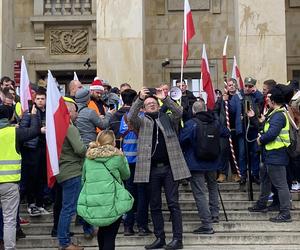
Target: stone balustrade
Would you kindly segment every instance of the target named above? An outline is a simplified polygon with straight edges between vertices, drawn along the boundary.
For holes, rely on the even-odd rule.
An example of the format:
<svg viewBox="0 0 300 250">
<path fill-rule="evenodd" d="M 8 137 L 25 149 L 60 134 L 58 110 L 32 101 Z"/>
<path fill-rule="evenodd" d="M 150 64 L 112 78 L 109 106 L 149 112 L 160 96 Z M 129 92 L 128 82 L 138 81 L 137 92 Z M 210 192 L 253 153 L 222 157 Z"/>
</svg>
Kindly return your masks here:
<svg viewBox="0 0 300 250">
<path fill-rule="evenodd" d="M 43 14 L 47 16 L 55 16 L 62 15 L 60 16 L 81 15 L 91 15 L 92 13 L 92 0 L 44 0 L 44 12 Z"/>
</svg>

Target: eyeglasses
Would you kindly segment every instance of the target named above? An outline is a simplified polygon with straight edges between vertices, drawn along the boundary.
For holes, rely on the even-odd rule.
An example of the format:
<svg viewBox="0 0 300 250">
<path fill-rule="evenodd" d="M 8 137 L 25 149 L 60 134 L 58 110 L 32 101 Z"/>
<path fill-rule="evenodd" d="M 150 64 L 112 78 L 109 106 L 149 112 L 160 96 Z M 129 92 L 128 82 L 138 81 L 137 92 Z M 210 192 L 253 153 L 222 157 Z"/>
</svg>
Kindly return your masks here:
<svg viewBox="0 0 300 250">
<path fill-rule="evenodd" d="M 144 107 L 154 105 L 158 105 L 157 102 L 150 102 L 144 105 L 146 106 Z"/>
<path fill-rule="evenodd" d="M 246 88 L 253 88 L 255 86 L 253 85 L 245 85 Z"/>
</svg>

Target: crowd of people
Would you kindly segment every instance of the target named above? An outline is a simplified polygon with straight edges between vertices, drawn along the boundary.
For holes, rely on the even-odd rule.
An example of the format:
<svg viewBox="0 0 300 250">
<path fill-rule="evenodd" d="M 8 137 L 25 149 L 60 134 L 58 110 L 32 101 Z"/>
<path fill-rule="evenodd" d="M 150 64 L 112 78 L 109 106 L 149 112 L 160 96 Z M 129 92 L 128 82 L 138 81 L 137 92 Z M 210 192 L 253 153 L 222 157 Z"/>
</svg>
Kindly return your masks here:
<svg viewBox="0 0 300 250">
<path fill-rule="evenodd" d="M 256 86 L 257 81 L 252 77 L 245 77 L 243 89 L 239 89 L 236 79 L 229 78 L 224 91 L 216 90 L 216 101 L 214 110 L 207 110 L 205 94 L 195 97 L 184 80 L 175 82 L 181 93 L 181 98 L 175 100 L 170 97 L 170 84 L 162 84 L 153 89 L 144 87 L 137 92 L 127 83 L 122 83 L 118 89 L 97 78 L 86 89 L 79 80 L 72 80 L 68 86 L 68 94 L 63 98 L 70 114 L 70 123 L 59 160 L 60 171 L 53 188 L 47 187 L 46 144 L 46 89 L 30 83 L 31 99 L 28 111 L 22 112 L 14 81 L 8 77 L 3 77 L 0 82 L 0 197 L 2 208 L 0 215 L 0 249 L 16 249 L 16 239 L 26 237 L 20 226 L 30 222 L 19 216 L 20 203 L 26 203 L 30 218 L 53 213 L 53 227 L 50 235 L 58 239 L 59 249 L 79 250 L 84 248 L 72 243 L 74 233 L 70 231 L 71 219 L 76 215 L 76 224 L 81 225 L 86 239 L 97 237 L 100 250 L 115 250 L 115 240 L 122 220 L 124 228 L 124 236 L 138 235 L 143 236 L 154 234 L 155 240 L 145 249 L 183 249 L 183 228 L 179 197 L 179 185 L 191 185 L 200 220 L 200 226 L 194 230 L 194 234 L 214 234 L 213 223 L 219 223 L 218 184 L 230 180 L 244 186 L 248 180 L 260 185 L 260 197 L 253 207 L 248 207 L 251 212 L 279 211 L 277 216 L 270 218 L 271 222 L 292 222 L 290 192 L 300 190 L 300 174 L 298 169 L 300 157 L 297 153 L 297 138 L 300 109 L 299 84 L 295 79 L 287 85 L 280 84 L 273 80 L 265 80 L 261 93 Z M 166 242 L 162 209 L 162 188 L 164 189 L 171 222 L 173 236 L 171 242 Z M 153 226 L 153 233 L 149 227 L 149 207 Z M 269 195 L 273 194 L 273 202 L 268 206 Z"/>
</svg>

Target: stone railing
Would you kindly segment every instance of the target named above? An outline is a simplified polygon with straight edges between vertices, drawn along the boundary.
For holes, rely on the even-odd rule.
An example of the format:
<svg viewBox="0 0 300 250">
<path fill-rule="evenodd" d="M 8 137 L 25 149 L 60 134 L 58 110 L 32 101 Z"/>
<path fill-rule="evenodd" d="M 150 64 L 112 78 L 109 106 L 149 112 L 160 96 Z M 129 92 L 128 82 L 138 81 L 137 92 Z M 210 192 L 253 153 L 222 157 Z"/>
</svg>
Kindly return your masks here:
<svg viewBox="0 0 300 250">
<path fill-rule="evenodd" d="M 44 4 L 44 15 L 50 16 L 63 15 L 63 16 L 70 15 L 91 15 L 92 13 L 92 0 L 43 0 Z"/>
<path fill-rule="evenodd" d="M 91 25 L 92 29 L 92 38 L 96 40 L 96 4 L 98 0 L 34 0 L 34 15 L 30 19 L 33 24 L 35 41 L 36 40 L 44 41 L 45 37 L 45 25 L 54 26 L 59 26 L 61 27 L 65 25 L 81 26 L 84 25 L 86 26 Z"/>
</svg>

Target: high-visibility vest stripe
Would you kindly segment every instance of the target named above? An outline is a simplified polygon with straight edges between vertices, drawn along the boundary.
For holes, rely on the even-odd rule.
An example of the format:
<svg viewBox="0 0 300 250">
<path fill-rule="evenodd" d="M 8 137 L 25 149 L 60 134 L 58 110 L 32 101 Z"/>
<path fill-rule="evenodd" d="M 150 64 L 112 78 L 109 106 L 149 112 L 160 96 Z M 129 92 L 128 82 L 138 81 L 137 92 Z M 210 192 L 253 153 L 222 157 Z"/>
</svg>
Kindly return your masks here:
<svg viewBox="0 0 300 250">
<path fill-rule="evenodd" d="M 5 171 L 0 170 L 0 175 L 11 175 L 20 174 L 21 172 L 20 168 L 19 170 L 7 170 L 9 171 L 3 170 Z"/>
<path fill-rule="evenodd" d="M 123 139 L 123 143 L 129 144 L 133 144 L 137 143 L 137 139 Z"/>
<path fill-rule="evenodd" d="M 17 164 L 21 164 L 21 160 L 0 160 L 0 165 L 8 165 Z"/>
<path fill-rule="evenodd" d="M 135 152 L 123 151 L 126 157 L 127 156 L 137 156 L 137 152 Z"/>
</svg>

